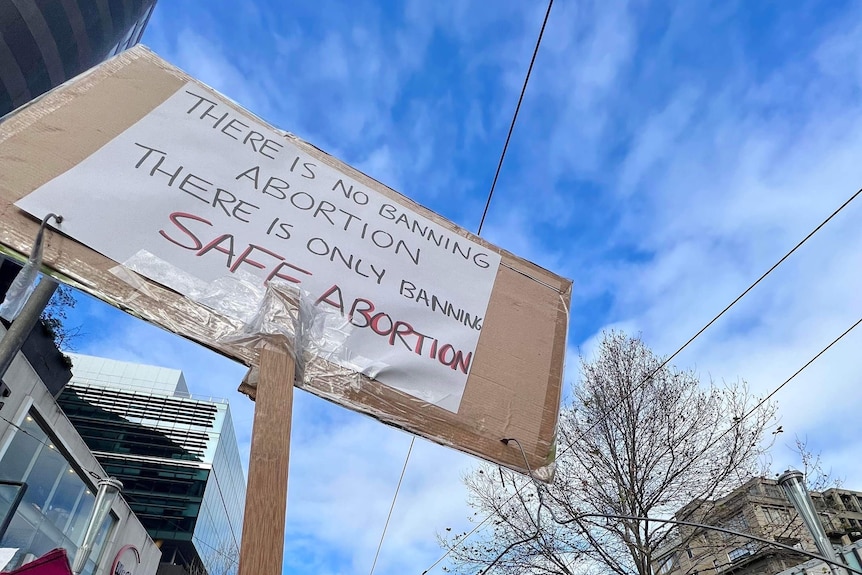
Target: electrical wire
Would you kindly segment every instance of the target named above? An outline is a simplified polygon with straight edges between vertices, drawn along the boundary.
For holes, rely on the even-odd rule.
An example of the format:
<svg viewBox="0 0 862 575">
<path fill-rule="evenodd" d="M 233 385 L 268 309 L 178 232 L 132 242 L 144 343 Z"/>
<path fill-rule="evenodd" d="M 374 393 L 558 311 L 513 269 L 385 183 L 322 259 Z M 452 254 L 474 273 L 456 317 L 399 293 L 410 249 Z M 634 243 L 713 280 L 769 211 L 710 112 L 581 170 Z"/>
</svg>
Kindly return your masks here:
<svg viewBox="0 0 862 575">
<path fill-rule="evenodd" d="M 859 319 L 816 354 L 795 372 L 780 384 L 756 405 L 746 412 L 730 426 L 707 445 L 706 449 L 713 447 L 725 436 L 738 426 L 748 417 L 754 413 L 789 383 L 842 339 L 862 323 L 862 316 Z M 542 495 L 544 486 L 539 484 L 532 476 L 529 480 L 516 489 L 514 493 L 508 498 L 507 503 L 519 495 L 522 490 L 530 484 L 534 484 L 537 490 L 539 505 L 548 508 L 555 522 L 562 524 L 572 523 L 577 518 L 590 516 L 590 514 L 581 514 L 570 520 L 560 520 L 554 515 L 553 510 L 545 504 Z M 489 515 L 461 539 L 427 569 L 421 573 L 425 575 L 443 560 L 459 545 L 493 517 Z M 514 442 L 520 450 L 529 471 L 529 463 L 523 448 L 518 440 L 513 437 L 501 440 L 505 443 Z M 484 573 L 516 545 L 512 544 L 505 548 L 484 571 Z M 597 513 L 596 516 L 606 516 Z M 688 524 L 685 522 L 676 522 L 682 524 Z M 669 521 L 654 519 L 658 521 Z M 528 540 L 517 542 L 522 543 Z M 568 450 L 564 450 L 561 455 Z"/>
<path fill-rule="evenodd" d="M 369 575 L 373 575 L 386 532 L 389 524 L 400 489 L 415 441 L 415 436 L 412 436 L 410 444 L 398 482 L 395 492 L 384 526 L 383 530 L 372 565 Z"/>
<path fill-rule="evenodd" d="M 720 440 L 737 427 L 748 417 L 754 413 L 789 383 L 837 343 L 854 329 L 862 323 L 862 316 L 860 318 L 810 359 L 795 372 L 780 384 L 754 406 L 733 422 L 733 424 L 707 444 L 705 450 L 712 449 Z M 515 442 L 519 448 L 529 472 L 529 464 L 524 449 L 516 438 L 502 440 L 504 443 Z M 544 505 L 542 494 L 543 487 L 531 475 L 532 482 L 536 485 L 539 494 L 538 497 L 540 507 Z M 685 521 L 676 523 L 687 525 Z M 564 521 L 563 523 L 567 523 L 570 521 Z M 587 515 L 579 515 L 582 517 Z"/>
<path fill-rule="evenodd" d="M 785 261 L 857 197 L 862 193 L 862 188 L 860 188 L 810 232 L 738 296 L 673 353 L 660 363 L 656 368 L 634 387 L 632 391 L 613 405 L 609 411 L 617 408 L 627 399 L 642 388 L 657 373 L 666 366 L 698 337 L 703 333 Z M 559 453 L 558 457 L 569 451 L 575 443 L 595 428 L 601 419 L 597 418 L 595 422 Z"/>
<path fill-rule="evenodd" d="M 465 540 L 468 538 L 492 518 L 492 515 L 487 515 L 485 519 L 476 525 L 472 530 L 465 534 L 461 541 Z M 448 551 L 442 556 L 436 560 L 433 564 L 423 571 L 421 575 L 425 575 L 428 573 L 448 556 L 452 550 Z M 516 490 L 517 492 L 525 487 L 530 483 L 526 483 Z M 514 493 L 509 500 L 515 497 Z M 457 547 L 457 545 L 452 548 Z"/>
<path fill-rule="evenodd" d="M 861 187 L 810 232 L 729 304 L 707 323 L 633 388 L 631 392 L 625 397 L 620 399 L 611 409 L 615 409 L 626 399 L 635 393 L 703 333 L 785 261 L 830 221 L 844 209 L 862 193 Z M 754 409 L 757 409 L 833 345 L 862 322 L 862 318 L 837 338 L 759 403 Z M 428 568 L 421 573 L 425 575 L 467 540 L 474 533 L 491 519 L 493 515 L 488 515 L 467 534 L 446 551 L 443 555 Z M 558 459 L 573 448 L 577 441 L 594 429 L 601 419 L 597 417 L 596 421 L 567 446 L 556 455 Z M 510 496 L 509 500 L 513 499 L 522 490 L 532 483 L 528 481 L 523 484 Z M 737 423 L 741 421 L 754 411 L 749 411 Z M 733 426 L 724 433 L 729 433 Z"/>
<path fill-rule="evenodd" d="M 549 18 L 554 0 L 549 0 L 542 24 L 519 97 L 495 173 L 477 230 L 476 235 L 481 236 L 483 228 L 501 170 L 513 132 L 531 75 Z M 416 436 L 411 441 L 402 472 L 389 513 L 390 518 L 392 513 L 404 473 L 406 469 Z M 389 521 L 388 516 L 371 570 L 372 575 L 383 541 Z M 442 561 L 441 557 L 431 568 Z M 482 521 L 471 533 L 484 523 Z"/>
<path fill-rule="evenodd" d="M 30 437 L 43 446 L 52 449 L 56 449 L 54 445 L 41 439 L 35 435 L 34 435 L 19 425 L 0 415 L 0 420 L 4 421 L 18 431 Z M 81 469 L 92 476 L 102 478 L 98 474 L 82 467 Z"/>
<path fill-rule="evenodd" d="M 840 335 L 836 338 L 792 375 L 788 378 L 765 397 L 755 406 L 741 417 L 739 421 L 740 422 L 750 415 L 755 412 L 791 381 L 845 336 L 862 323 L 862 317 Z M 716 441 L 731 431 L 732 427 L 716 439 Z"/>
<path fill-rule="evenodd" d="M 482 230 L 501 170 L 519 112 L 531 75 L 532 70 L 534 65 L 553 4 L 553 0 L 549 0 L 547 8 L 532 56 L 514 113 L 502 151 L 478 228 L 477 235 L 481 235 Z"/>
</svg>

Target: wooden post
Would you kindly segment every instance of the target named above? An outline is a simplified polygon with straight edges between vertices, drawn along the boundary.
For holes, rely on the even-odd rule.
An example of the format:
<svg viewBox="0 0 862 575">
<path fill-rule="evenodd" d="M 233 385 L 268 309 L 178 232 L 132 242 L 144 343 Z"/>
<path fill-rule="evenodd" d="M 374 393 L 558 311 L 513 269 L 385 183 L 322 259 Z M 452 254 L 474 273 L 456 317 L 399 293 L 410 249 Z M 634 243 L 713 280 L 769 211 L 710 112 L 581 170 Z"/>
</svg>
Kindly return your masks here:
<svg viewBox="0 0 862 575">
<path fill-rule="evenodd" d="M 282 569 L 287 499 L 289 452 L 295 367 L 294 358 L 286 352 L 270 347 L 265 347 L 260 354 L 259 380 L 257 385 L 247 488 L 238 575 L 281 575 Z"/>
</svg>

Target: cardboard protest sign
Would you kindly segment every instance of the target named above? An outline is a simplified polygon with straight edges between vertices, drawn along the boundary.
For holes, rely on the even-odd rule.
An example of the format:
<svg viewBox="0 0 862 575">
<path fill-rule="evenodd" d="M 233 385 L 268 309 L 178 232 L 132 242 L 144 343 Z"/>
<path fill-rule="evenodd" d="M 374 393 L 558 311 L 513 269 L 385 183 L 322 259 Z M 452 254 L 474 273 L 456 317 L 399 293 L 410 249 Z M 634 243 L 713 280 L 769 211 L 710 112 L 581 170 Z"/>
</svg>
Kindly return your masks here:
<svg viewBox="0 0 862 575">
<path fill-rule="evenodd" d="M 498 442 L 503 437 L 517 437 L 527 450 L 530 469 L 550 463 L 560 395 L 570 282 L 493 246 L 293 136 L 277 130 L 139 46 L 63 86 L 0 123 L 0 199 L 2 244 L 25 253 L 38 220 L 51 211 L 65 217 L 45 251 L 45 263 L 90 293 L 161 326 L 247 363 L 252 356 L 220 344 L 220 335 L 256 305 L 254 288 L 271 281 L 289 282 L 304 292 L 319 313 L 339 319 L 343 328 L 317 351 L 333 374 L 352 374 L 351 384 L 305 378 L 297 386 L 420 435 L 519 470 L 527 468 L 520 453 Z"/>
</svg>

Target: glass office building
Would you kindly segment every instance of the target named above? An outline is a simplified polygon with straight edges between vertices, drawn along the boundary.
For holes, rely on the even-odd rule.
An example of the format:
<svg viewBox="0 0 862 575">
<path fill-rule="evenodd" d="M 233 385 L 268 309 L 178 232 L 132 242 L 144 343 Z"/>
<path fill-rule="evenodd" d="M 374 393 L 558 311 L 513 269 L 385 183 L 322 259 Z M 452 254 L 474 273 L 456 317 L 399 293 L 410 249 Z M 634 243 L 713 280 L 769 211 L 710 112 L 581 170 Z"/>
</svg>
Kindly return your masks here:
<svg viewBox="0 0 862 575">
<path fill-rule="evenodd" d="M 24 345 L 1 378 L 0 385 L 0 572 L 9 571 L 30 563 L 57 548 L 64 548 L 71 561 L 82 544 L 94 511 L 98 482 L 108 475 L 60 408 L 55 399 L 72 376 L 67 360 L 56 346 L 52 333 L 40 322 L 29 334 Z M 116 575 L 114 566 L 123 565 L 122 573 L 134 575 L 156 575 L 162 554 L 123 498 L 119 496 L 112 502 L 106 519 L 97 528 L 95 545 L 81 575 Z M 4 295 L 20 267 L 4 260 L 0 266 L 0 299 Z M 0 340 L 6 337 L 6 321 L 0 321 Z"/>
<path fill-rule="evenodd" d="M 0 549 L 15 550 L 0 566 L 0 570 L 8 570 L 29 562 L 58 547 L 63 547 L 72 558 L 83 540 L 85 530 L 95 502 L 93 490 L 74 466 L 74 459 L 62 451 L 50 434 L 46 424 L 39 421 L 37 413 L 33 410 L 25 418 L 0 459 L 0 517 L 5 517 L 17 501 L 16 509 L 4 532 L 0 534 Z M 99 558 L 107 535 L 117 522 L 116 518 L 109 515 L 99 533 L 96 546 L 82 575 L 91 575 L 95 568 L 95 560 Z M 17 497 L 22 490 L 23 497 Z"/>
<path fill-rule="evenodd" d="M 0 0 L 0 117 L 134 44 L 140 40 L 157 0 Z"/>
<path fill-rule="evenodd" d="M 162 552 L 162 573 L 176 572 L 175 565 L 198 574 L 202 566 L 208 575 L 232 575 L 237 569 L 246 488 L 230 411 L 225 400 L 201 399 L 189 394 L 181 371 L 71 354 L 73 377 L 58 399 L 60 405 L 108 474 L 123 481 L 126 500 Z"/>
</svg>

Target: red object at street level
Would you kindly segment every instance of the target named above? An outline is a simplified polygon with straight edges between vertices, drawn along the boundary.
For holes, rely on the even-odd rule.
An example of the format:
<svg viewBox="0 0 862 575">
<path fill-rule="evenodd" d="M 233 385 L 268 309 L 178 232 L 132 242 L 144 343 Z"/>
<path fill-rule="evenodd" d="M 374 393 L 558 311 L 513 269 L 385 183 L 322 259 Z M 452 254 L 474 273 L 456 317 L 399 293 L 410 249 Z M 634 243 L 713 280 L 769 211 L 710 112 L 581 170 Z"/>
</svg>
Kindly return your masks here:
<svg viewBox="0 0 862 575">
<path fill-rule="evenodd" d="M 65 548 L 59 548 L 53 550 L 31 562 L 11 571 L 3 571 L 0 575 L 72 575 L 72 573 Z"/>
</svg>

